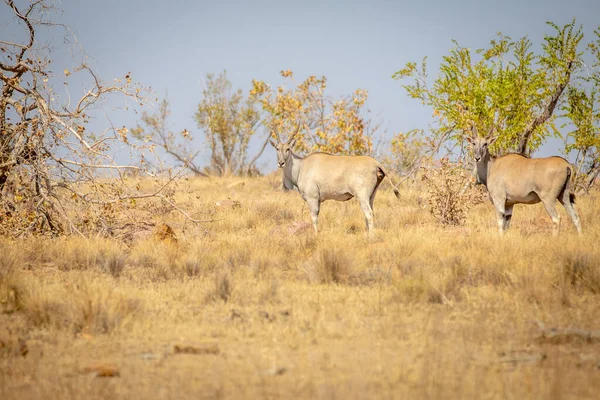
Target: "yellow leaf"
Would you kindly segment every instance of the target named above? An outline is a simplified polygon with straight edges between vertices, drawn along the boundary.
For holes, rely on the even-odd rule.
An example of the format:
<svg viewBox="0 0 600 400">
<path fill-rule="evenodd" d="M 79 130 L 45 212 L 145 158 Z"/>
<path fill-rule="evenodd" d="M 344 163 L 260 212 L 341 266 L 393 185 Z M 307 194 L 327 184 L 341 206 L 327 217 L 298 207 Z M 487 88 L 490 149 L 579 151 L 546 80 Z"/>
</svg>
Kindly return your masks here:
<svg viewBox="0 0 600 400">
<path fill-rule="evenodd" d="M 71 74 L 69 70 L 68 69 L 64 69 L 64 72 L 65 76 L 69 76 Z"/>
</svg>

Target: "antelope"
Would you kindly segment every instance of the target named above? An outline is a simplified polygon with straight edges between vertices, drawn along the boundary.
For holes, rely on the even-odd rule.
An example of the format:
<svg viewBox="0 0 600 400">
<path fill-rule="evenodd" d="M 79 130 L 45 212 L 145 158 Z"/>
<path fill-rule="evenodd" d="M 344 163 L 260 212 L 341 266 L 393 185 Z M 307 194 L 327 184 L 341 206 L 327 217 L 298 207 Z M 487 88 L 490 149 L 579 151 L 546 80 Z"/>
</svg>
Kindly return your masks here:
<svg viewBox="0 0 600 400">
<path fill-rule="evenodd" d="M 474 147 L 474 155 L 477 171 L 477 182 L 485 185 L 488 190 L 490 199 L 496 209 L 498 228 L 501 235 L 508 229 L 515 204 L 534 204 L 542 202 L 552 221 L 554 236 L 558 235 L 560 227 L 560 217 L 555 207 L 556 199 L 562 204 L 580 235 L 582 231 L 579 217 L 574 207 L 575 201 L 575 195 L 572 191 L 572 183 L 573 169 L 567 160 L 557 156 L 542 158 L 528 158 L 519 154 L 509 154 L 499 157 L 490 156 L 489 148 L 496 140 L 491 130 L 485 138 L 475 135 L 466 138 Z"/>
<path fill-rule="evenodd" d="M 283 187 L 288 190 L 297 189 L 309 208 L 315 233 L 318 232 L 317 224 L 321 203 L 327 200 L 346 201 L 356 197 L 364 214 L 366 226 L 369 236 L 372 236 L 374 228 L 373 219 L 373 204 L 377 189 L 387 174 L 381 164 L 373 158 L 368 156 L 343 156 L 320 152 L 315 153 L 302 157 L 292 152 L 296 143 L 298 130 L 286 142 L 282 142 L 278 134 L 276 134 L 276 142 L 269 138 L 270 144 L 277 150 L 278 167 L 283 170 Z M 399 192 L 392 182 L 388 179 L 397 198 L 399 198 Z"/>
</svg>

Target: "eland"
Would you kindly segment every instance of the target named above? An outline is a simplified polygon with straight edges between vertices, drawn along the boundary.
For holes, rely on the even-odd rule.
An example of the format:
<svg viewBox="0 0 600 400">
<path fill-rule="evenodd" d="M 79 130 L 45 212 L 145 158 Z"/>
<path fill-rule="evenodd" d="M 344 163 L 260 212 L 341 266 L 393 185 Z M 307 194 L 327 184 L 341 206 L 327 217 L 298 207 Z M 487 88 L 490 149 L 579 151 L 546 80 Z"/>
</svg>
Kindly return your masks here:
<svg viewBox="0 0 600 400">
<path fill-rule="evenodd" d="M 542 158 L 528 158 L 519 154 L 509 154 L 499 157 L 490 156 L 489 148 L 496 140 L 491 131 L 486 137 L 467 137 L 467 141 L 474 146 L 474 154 L 477 170 L 477 182 L 485 185 L 488 190 L 490 199 L 496 209 L 499 232 L 503 234 L 509 226 L 515 204 L 534 204 L 542 202 L 553 223 L 553 234 L 557 235 L 560 228 L 560 217 L 555 206 L 556 199 L 563 205 L 580 235 L 582 231 L 579 217 L 574 207 L 575 199 L 572 187 L 573 167 L 564 159 L 557 156 Z"/>
<path fill-rule="evenodd" d="M 366 226 L 369 235 L 372 235 L 374 229 L 373 218 L 373 204 L 377 189 L 386 175 L 384 168 L 377 160 L 368 156 L 343 156 L 320 152 L 315 153 L 302 157 L 294 153 L 293 149 L 297 139 L 298 130 L 287 142 L 282 142 L 277 133 L 275 142 L 269 138 L 270 144 L 277 150 L 278 167 L 283 169 L 283 187 L 288 190 L 297 189 L 309 208 L 315 233 L 319 232 L 317 226 L 321 203 L 327 200 L 346 201 L 356 197 L 364 214 Z M 395 196 L 399 198 L 399 192 L 388 177 L 389 183 L 393 188 Z"/>
</svg>

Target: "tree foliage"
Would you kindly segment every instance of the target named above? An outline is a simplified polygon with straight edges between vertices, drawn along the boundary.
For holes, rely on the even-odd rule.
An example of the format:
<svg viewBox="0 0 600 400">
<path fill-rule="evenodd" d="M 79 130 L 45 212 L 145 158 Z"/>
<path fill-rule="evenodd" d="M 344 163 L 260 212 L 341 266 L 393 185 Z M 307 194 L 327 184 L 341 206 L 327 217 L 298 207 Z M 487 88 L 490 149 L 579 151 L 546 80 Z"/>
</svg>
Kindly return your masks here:
<svg viewBox="0 0 600 400">
<path fill-rule="evenodd" d="M 514 151 L 523 154 L 532 154 L 549 136 L 558 134 L 555 111 L 558 105 L 564 98 L 565 90 L 576 85 L 575 74 L 581 69 L 583 52 L 579 48 L 584 35 L 582 28 L 575 20 L 561 27 L 552 23 L 548 23 L 552 33 L 545 35 L 539 52 L 534 51 L 532 42 L 526 37 L 516 40 L 500 33 L 491 41 L 488 47 L 474 51 L 455 42 L 448 55 L 444 56 L 436 79 L 430 84 L 427 71 L 427 58 L 419 65 L 412 61 L 392 76 L 396 79 L 410 78 L 414 82 L 402 85 L 411 97 L 421 100 L 423 104 L 433 108 L 435 121 L 431 131 L 434 137 L 454 140 L 462 144 L 465 135 L 471 135 L 472 129 L 485 134 L 493 127 L 499 136 L 495 146 L 502 151 Z"/>
<path fill-rule="evenodd" d="M 248 149 L 251 138 L 255 135 L 261 122 L 260 106 L 255 96 L 245 96 L 241 89 L 234 91 L 225 71 L 217 75 L 207 73 L 206 84 L 198 109 L 194 117 L 199 128 L 204 131 L 206 141 L 210 150 L 210 163 L 208 169 L 210 173 L 218 175 L 240 175 L 249 174 L 256 171 L 254 165 L 257 159 L 248 160 Z"/>
<path fill-rule="evenodd" d="M 587 46 L 594 59 L 589 67 L 590 74 L 585 73 L 580 77 L 581 85 L 571 87 L 568 92 L 568 98 L 563 107 L 564 114 L 568 119 L 568 123 L 563 124 L 562 128 L 568 129 L 565 139 L 565 153 L 574 155 L 575 164 L 577 168 L 577 186 L 587 192 L 600 174 L 600 75 L 598 71 L 600 67 L 600 29 L 595 29 L 595 40 Z"/>
<path fill-rule="evenodd" d="M 379 127 L 367 117 L 366 103 L 369 93 L 362 89 L 357 89 L 350 95 L 335 99 L 325 94 L 327 83 L 326 77 L 310 76 L 298 85 L 295 84 L 292 70 L 280 71 L 285 82 L 274 90 L 264 82 L 254 80 L 251 94 L 260 100 L 265 114 L 265 125 L 272 135 L 276 136 L 283 133 L 290 135 L 299 132 L 296 148 L 300 151 L 312 152 L 316 151 L 357 155 L 373 153 L 373 137 Z"/>
<path fill-rule="evenodd" d="M 411 175 L 414 181 L 420 164 L 430 145 L 424 137 L 424 132 L 420 129 L 414 129 L 405 133 L 401 132 L 394 135 L 391 140 L 387 155 L 384 160 L 386 166 L 401 176 L 406 176 Z"/>
</svg>

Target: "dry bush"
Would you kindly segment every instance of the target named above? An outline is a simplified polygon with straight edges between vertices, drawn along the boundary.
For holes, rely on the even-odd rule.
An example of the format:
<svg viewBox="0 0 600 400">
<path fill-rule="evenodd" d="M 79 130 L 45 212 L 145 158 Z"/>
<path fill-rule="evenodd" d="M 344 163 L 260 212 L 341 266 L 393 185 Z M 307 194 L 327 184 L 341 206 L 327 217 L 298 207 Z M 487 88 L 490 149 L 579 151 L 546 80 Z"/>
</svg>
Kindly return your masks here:
<svg viewBox="0 0 600 400">
<path fill-rule="evenodd" d="M 0 309 L 6 312 L 12 312 L 20 308 L 20 302 L 19 293 L 16 288 L 18 270 L 22 265 L 22 255 L 17 251 L 16 247 L 1 239 L 0 240 Z"/>
<path fill-rule="evenodd" d="M 263 285 L 263 289 L 258 300 L 259 304 L 269 303 L 272 304 L 276 304 L 281 302 L 280 298 L 279 293 L 280 284 L 278 280 L 273 279 L 270 281 L 266 281 Z"/>
<path fill-rule="evenodd" d="M 126 264 L 127 258 L 126 254 L 121 251 L 114 251 L 107 254 L 103 255 L 104 257 L 102 265 L 103 269 L 114 277 L 120 276 L 124 269 Z"/>
<path fill-rule="evenodd" d="M 260 202 L 251 208 L 251 212 L 258 217 L 263 221 L 271 221 L 278 224 L 288 222 L 293 220 L 295 216 L 294 212 L 287 207 L 279 202 Z"/>
<path fill-rule="evenodd" d="M 363 285 L 367 286 L 372 285 L 387 285 L 391 284 L 392 280 L 392 272 L 390 268 L 378 267 L 369 268 L 359 273 L 354 274 L 350 279 L 350 283 L 354 285 Z"/>
<path fill-rule="evenodd" d="M 353 271 L 353 265 L 352 260 L 348 255 L 346 251 L 335 247 L 331 248 L 322 249 L 317 252 L 315 261 L 317 280 L 319 283 L 330 284 L 348 284 L 351 278 Z"/>
<path fill-rule="evenodd" d="M 132 248 L 129 254 L 128 261 L 131 267 L 131 273 L 138 277 L 142 277 L 155 281 L 166 281 L 175 278 L 181 279 L 186 273 L 187 264 L 183 259 L 183 253 L 176 244 L 151 240 L 137 242 Z"/>
<path fill-rule="evenodd" d="M 228 302 L 232 296 L 233 290 L 233 281 L 231 273 L 226 271 L 221 271 L 214 274 L 214 287 L 206 296 L 204 301 L 208 303 L 218 301 Z"/>
<path fill-rule="evenodd" d="M 106 281 L 90 282 L 84 280 L 57 287 L 47 287 L 42 283 L 20 276 L 13 287 L 19 300 L 17 309 L 22 312 L 30 324 L 35 327 L 45 327 L 54 329 L 65 330 L 75 333 L 84 332 L 94 334 L 108 334 L 134 320 L 136 315 L 141 311 L 141 299 L 128 298 L 115 291 Z"/>
<path fill-rule="evenodd" d="M 483 264 L 477 259 L 471 260 L 458 255 L 451 255 L 428 263 L 422 263 L 416 260 L 405 260 L 395 265 L 401 274 L 395 283 L 396 297 L 404 302 L 415 303 L 421 302 L 442 304 L 459 302 L 463 300 L 465 293 L 478 287 L 507 287 L 511 285 L 511 278 L 506 272 L 504 267 L 498 264 L 492 263 Z"/>
<path fill-rule="evenodd" d="M 62 271 L 85 270 L 97 270 L 108 273 L 116 277 L 122 273 L 127 261 L 127 255 L 124 246 L 116 241 L 102 238 L 90 239 L 78 237 L 64 237 L 56 239 L 44 239 L 40 238 L 25 240 L 20 253 L 20 258 L 23 266 L 44 264 L 50 266 L 55 266 Z"/>
<path fill-rule="evenodd" d="M 16 268 L 21 267 L 22 259 L 22 254 L 24 253 L 18 251 L 16 246 L 1 238 L 0 239 L 0 279 L 12 273 Z"/>
<path fill-rule="evenodd" d="M 600 294 L 600 257 L 589 253 L 579 251 L 565 254 L 559 262 L 562 272 L 562 279 L 565 283 L 570 285 L 578 291 L 584 290 L 596 294 Z"/>
<path fill-rule="evenodd" d="M 396 291 L 393 299 L 405 303 L 443 303 L 439 292 L 426 280 L 422 277 L 408 277 L 397 282 L 394 286 Z"/>
<path fill-rule="evenodd" d="M 468 181 L 473 179 L 466 170 L 463 161 L 453 162 L 446 158 L 441 158 L 439 168 L 429 168 L 422 174 L 421 178 L 425 185 L 428 196 L 427 201 L 424 206 L 427 211 L 440 223 L 444 225 L 462 225 L 465 221 L 467 212 L 474 206 L 483 202 L 485 195 L 481 188 L 473 188 L 470 190 L 466 190 L 466 185 Z"/>
</svg>

